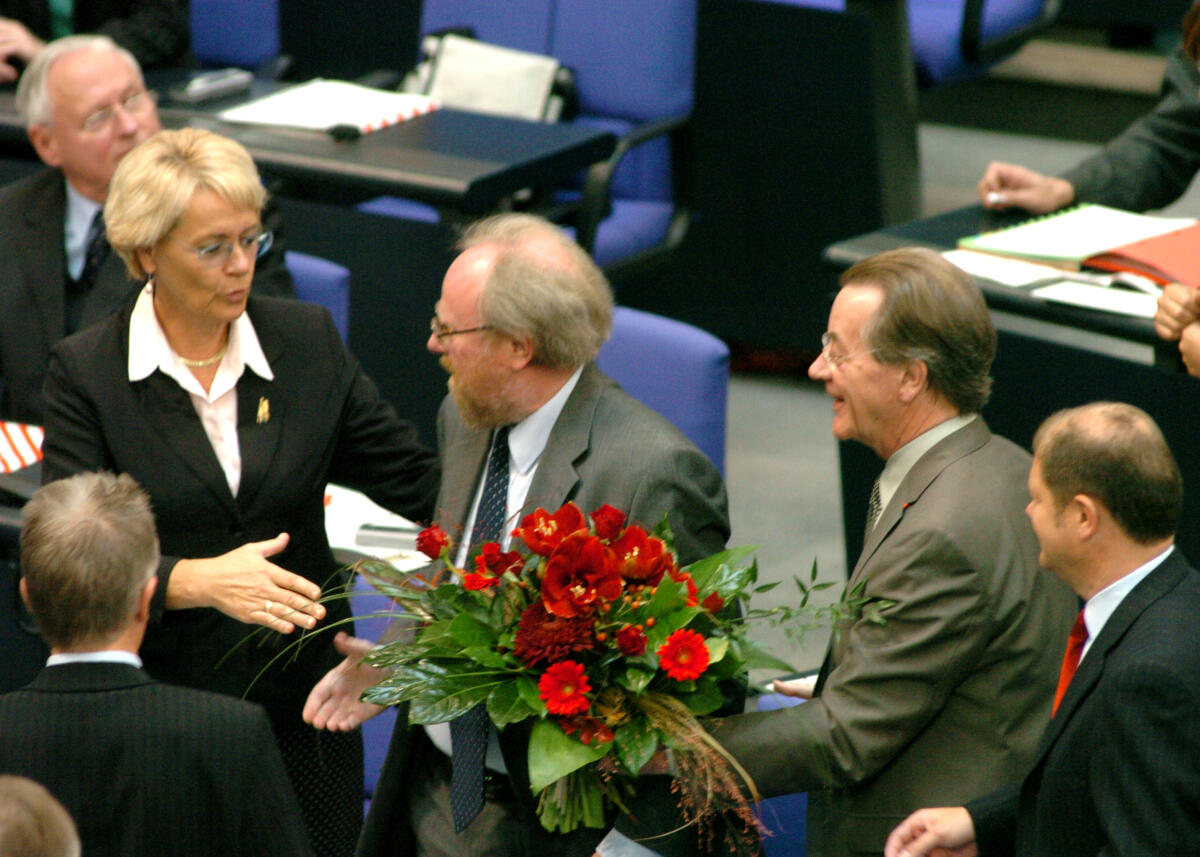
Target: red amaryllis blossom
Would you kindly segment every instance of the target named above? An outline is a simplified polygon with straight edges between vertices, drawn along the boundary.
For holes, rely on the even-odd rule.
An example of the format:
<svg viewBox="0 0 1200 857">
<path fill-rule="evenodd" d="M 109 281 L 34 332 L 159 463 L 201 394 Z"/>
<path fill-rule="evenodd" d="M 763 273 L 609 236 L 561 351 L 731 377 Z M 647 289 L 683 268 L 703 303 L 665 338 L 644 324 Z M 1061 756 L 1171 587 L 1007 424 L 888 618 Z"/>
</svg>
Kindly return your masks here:
<svg viewBox="0 0 1200 857">
<path fill-rule="evenodd" d="M 547 610 L 555 615 L 568 618 L 583 615 L 589 615 L 599 600 L 612 601 L 620 596 L 623 586 L 619 572 L 609 549 L 598 538 L 585 531 L 575 533 L 563 540 L 550 556 L 546 563 L 542 585 L 542 598 Z"/>
<path fill-rule="evenodd" d="M 618 631 L 616 640 L 618 648 L 623 655 L 634 657 L 642 655 L 645 651 L 647 643 L 646 634 L 636 626 L 628 625 Z"/>
<path fill-rule="evenodd" d="M 558 722 L 564 734 L 571 735 L 579 731 L 581 742 L 588 746 L 595 741 L 600 742 L 614 741 L 614 734 L 610 728 L 601 721 L 591 717 L 578 715 L 573 717 L 562 718 Z"/>
<path fill-rule="evenodd" d="M 620 535 L 621 528 L 625 521 L 626 517 L 624 513 L 609 504 L 605 504 L 593 512 L 591 516 L 596 536 L 607 542 L 611 542 Z"/>
<path fill-rule="evenodd" d="M 443 549 L 449 546 L 450 541 L 446 533 L 441 527 L 435 525 L 423 529 L 416 538 L 416 548 L 431 559 L 439 559 Z"/>
<path fill-rule="evenodd" d="M 713 592 L 702 601 L 701 603 L 705 610 L 714 614 L 720 612 L 724 606 L 724 601 L 718 593 Z"/>
<path fill-rule="evenodd" d="M 585 694 L 591 690 L 584 668 L 581 664 L 569 660 L 554 664 L 545 671 L 539 680 L 538 685 L 540 698 L 545 702 L 549 713 L 559 715 L 576 715 L 587 711 L 590 703 Z"/>
<path fill-rule="evenodd" d="M 687 591 L 686 607 L 692 607 L 698 606 L 698 589 L 689 574 L 684 579 Z"/>
<path fill-rule="evenodd" d="M 674 566 L 673 558 L 663 542 L 658 538 L 650 536 L 640 527 L 630 525 L 610 547 L 618 562 L 621 575 L 628 581 L 634 583 L 644 583 L 651 586 L 657 585 L 667 570 Z"/>
<path fill-rule="evenodd" d="M 515 634 L 513 652 L 527 666 L 531 668 L 565 659 L 573 653 L 590 649 L 594 643 L 594 633 L 591 620 L 587 618 L 559 618 L 547 612 L 541 601 L 532 604 L 523 611 Z"/>
<path fill-rule="evenodd" d="M 657 652 L 661 666 L 670 678 L 680 682 L 697 679 L 709 666 L 709 653 L 702 635 L 689 629 L 680 629 L 671 634 Z"/>
<path fill-rule="evenodd" d="M 499 543 L 489 542 L 484 544 L 475 560 L 477 572 L 498 578 L 509 571 L 519 575 L 524 563 L 524 559 L 520 553 L 515 551 L 502 552 Z"/>
<path fill-rule="evenodd" d="M 473 573 L 463 573 L 463 585 L 466 590 L 485 590 L 500 584 L 500 578 L 491 576 L 487 574 Z"/>
<path fill-rule="evenodd" d="M 513 537 L 522 539 L 531 551 L 542 556 L 549 556 L 566 537 L 581 530 L 587 531 L 587 521 L 581 510 L 573 503 L 567 503 L 552 515 L 540 507 L 522 520 L 521 525 L 512 532 Z"/>
</svg>

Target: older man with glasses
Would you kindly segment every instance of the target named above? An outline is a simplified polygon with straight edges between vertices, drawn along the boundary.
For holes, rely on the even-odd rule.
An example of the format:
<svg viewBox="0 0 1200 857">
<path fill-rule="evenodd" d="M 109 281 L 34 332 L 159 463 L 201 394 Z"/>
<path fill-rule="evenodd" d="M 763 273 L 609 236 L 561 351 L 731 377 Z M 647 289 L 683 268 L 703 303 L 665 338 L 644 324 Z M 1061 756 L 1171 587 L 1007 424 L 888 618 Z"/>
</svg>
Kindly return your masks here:
<svg viewBox="0 0 1200 857">
<path fill-rule="evenodd" d="M 60 339 L 105 317 L 135 295 L 139 289 L 128 279 L 118 258 L 108 251 L 101 212 L 116 165 L 135 146 L 160 129 L 155 93 L 146 89 L 136 58 L 105 36 L 71 36 L 48 43 L 30 63 L 21 78 L 16 95 L 17 107 L 37 155 L 49 167 L 0 191 L 0 417 L 35 423 L 43 422 L 42 384 L 51 346 Z M 282 296 L 295 294 L 285 265 L 277 215 L 269 208 L 264 213 L 264 226 L 277 234 L 274 245 L 258 262 L 254 279 L 255 293 Z"/>
<path fill-rule="evenodd" d="M 982 795 L 1023 775 L 1049 712 L 1062 652 L 1076 608 L 1069 590 L 1039 571 L 1037 540 L 1023 512 L 1030 455 L 1008 441 L 991 434 L 979 413 L 988 395 L 997 337 L 981 295 L 968 277 L 931 250 L 901 248 L 858 263 L 843 275 L 819 356 L 808 372 L 833 399 L 833 434 L 865 444 L 886 461 L 869 508 L 865 544 L 848 582 L 846 612 L 816 682 L 815 697 L 804 705 L 724 720 L 715 735 L 748 771 L 764 795 L 809 791 L 808 852 L 814 855 L 882 854 L 889 830 L 915 808 Z"/>
</svg>

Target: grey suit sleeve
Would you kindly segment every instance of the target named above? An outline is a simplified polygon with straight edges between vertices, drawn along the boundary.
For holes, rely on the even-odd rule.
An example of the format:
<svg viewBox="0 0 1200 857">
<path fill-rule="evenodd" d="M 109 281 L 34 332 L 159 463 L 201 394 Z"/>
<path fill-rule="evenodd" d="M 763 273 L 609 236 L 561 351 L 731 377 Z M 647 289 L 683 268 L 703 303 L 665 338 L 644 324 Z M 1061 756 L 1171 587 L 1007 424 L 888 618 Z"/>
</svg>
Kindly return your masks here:
<svg viewBox="0 0 1200 857">
<path fill-rule="evenodd" d="M 836 647 L 845 651 L 818 698 L 792 708 L 728 718 L 717 726 L 714 736 L 747 768 L 764 797 L 831 787 L 846 787 L 871 777 L 900 753 L 938 713 L 955 687 L 975 668 L 992 632 L 982 576 L 953 541 L 937 530 L 923 528 L 889 543 L 890 567 L 875 569 L 867 579 L 865 596 L 897 602 L 882 614 L 887 621 L 882 625 L 861 619 L 844 623 Z"/>
<path fill-rule="evenodd" d="M 680 447 L 656 468 L 648 472 L 635 491 L 628 514 L 629 521 L 652 529 L 666 512 L 674 536 L 676 552 L 682 566 L 725 549 L 730 533 L 727 497 L 724 483 L 716 469 L 704 455 L 693 448 Z"/>
<path fill-rule="evenodd" d="M 1171 56 L 1163 79 L 1161 99 L 1152 111 L 1137 120 L 1098 153 L 1061 175 L 1074 186 L 1076 201 L 1098 203 L 1129 210 L 1142 211 L 1161 208 L 1174 202 L 1185 192 L 1200 166 L 1200 72 L 1179 48 Z"/>
</svg>

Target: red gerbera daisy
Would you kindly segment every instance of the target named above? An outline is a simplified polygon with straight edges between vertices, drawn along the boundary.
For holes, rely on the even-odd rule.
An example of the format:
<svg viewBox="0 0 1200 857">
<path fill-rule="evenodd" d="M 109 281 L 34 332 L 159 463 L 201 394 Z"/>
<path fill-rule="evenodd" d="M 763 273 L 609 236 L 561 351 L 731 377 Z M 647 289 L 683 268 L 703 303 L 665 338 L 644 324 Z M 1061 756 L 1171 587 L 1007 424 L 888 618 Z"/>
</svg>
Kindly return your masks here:
<svg viewBox="0 0 1200 857">
<path fill-rule="evenodd" d="M 554 616 L 547 611 L 541 601 L 536 601 L 523 611 L 516 631 L 513 652 L 529 668 L 562 660 L 574 652 L 587 650 L 593 646 L 594 638 L 592 622 L 586 618 L 565 618 Z"/>
<path fill-rule="evenodd" d="M 584 668 L 581 664 L 568 660 L 554 664 L 545 671 L 539 680 L 538 685 L 540 698 L 545 702 L 549 713 L 559 715 L 572 715 L 581 714 L 588 710 L 590 704 L 585 695 L 591 690 Z"/>
<path fill-rule="evenodd" d="M 671 634 L 657 651 L 661 666 L 670 678 L 682 682 L 696 679 L 706 670 L 709 663 L 709 653 L 702 635 L 689 629 L 680 629 Z"/>
</svg>

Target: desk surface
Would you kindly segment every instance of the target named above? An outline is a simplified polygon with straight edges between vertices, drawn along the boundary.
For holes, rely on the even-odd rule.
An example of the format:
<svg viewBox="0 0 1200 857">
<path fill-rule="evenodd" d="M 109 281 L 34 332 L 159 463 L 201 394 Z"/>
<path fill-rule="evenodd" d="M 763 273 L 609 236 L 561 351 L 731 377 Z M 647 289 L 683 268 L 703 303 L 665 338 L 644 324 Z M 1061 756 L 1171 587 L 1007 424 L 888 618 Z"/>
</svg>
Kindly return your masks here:
<svg viewBox="0 0 1200 857">
<path fill-rule="evenodd" d="M 163 103 L 159 111 L 165 127 L 203 126 L 241 141 L 264 172 L 297 181 L 330 180 L 361 195 L 394 194 L 476 215 L 495 208 L 504 198 L 524 188 L 558 182 L 612 154 L 616 141 L 613 133 L 566 124 L 552 124 L 442 109 L 350 141 L 337 141 L 325 133 L 221 122 L 213 113 L 237 102 L 225 100 L 202 109 Z M 0 142 L 25 144 L 25 130 L 15 112 L 13 90 L 0 89 Z"/>
<path fill-rule="evenodd" d="M 1027 213 L 991 213 L 979 205 L 972 205 L 939 215 L 884 229 L 835 243 L 825 250 L 824 258 L 830 265 L 843 269 L 860 260 L 876 253 L 905 246 L 922 245 L 942 251 L 954 248 L 959 238 L 1016 224 L 1029 217 Z M 1090 331 L 1148 344 L 1160 343 L 1149 320 L 1065 305 L 1037 298 L 1024 290 L 978 281 L 990 307 Z"/>
</svg>

